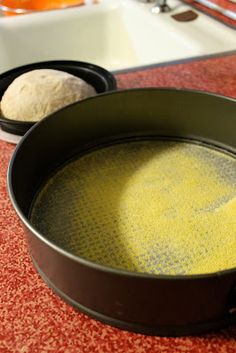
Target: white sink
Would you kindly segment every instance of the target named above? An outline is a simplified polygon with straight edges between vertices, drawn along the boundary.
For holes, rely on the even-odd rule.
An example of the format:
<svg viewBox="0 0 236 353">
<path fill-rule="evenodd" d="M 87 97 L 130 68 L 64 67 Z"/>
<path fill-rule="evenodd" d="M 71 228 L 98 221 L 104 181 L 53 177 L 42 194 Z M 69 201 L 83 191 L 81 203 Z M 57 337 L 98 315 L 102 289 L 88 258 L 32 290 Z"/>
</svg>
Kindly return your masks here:
<svg viewBox="0 0 236 353">
<path fill-rule="evenodd" d="M 51 11 L 5 18 L 0 17 L 0 73 L 14 67 L 38 61 L 61 59 L 87 61 L 100 65 L 110 70 L 115 70 L 203 55 L 236 50 L 236 31 L 195 10 L 199 15 L 197 19 L 191 22 L 178 22 L 170 16 L 190 8 L 177 0 L 169 0 L 170 5 L 174 10 L 170 13 L 156 15 L 150 12 L 151 6 L 137 0 L 103 0 L 100 4 L 56 11 Z"/>
</svg>

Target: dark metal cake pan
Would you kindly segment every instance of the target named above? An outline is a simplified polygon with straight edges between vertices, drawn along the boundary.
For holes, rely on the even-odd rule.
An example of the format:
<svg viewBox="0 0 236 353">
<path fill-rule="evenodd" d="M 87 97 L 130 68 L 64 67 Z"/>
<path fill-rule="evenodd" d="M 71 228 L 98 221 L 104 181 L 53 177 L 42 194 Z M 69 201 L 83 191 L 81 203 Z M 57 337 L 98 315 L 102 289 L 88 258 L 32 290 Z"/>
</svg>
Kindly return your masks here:
<svg viewBox="0 0 236 353">
<path fill-rule="evenodd" d="M 32 205 L 42 184 L 51 176 L 53 172 L 77 155 L 83 155 L 100 145 L 108 145 L 133 139 L 173 139 L 195 141 L 227 152 L 234 156 L 236 149 L 235 131 L 236 127 L 236 102 L 232 99 L 202 92 L 171 89 L 158 89 L 150 88 L 115 92 L 93 97 L 65 108 L 46 118 L 34 126 L 24 137 L 17 147 L 11 160 L 8 173 L 8 188 L 12 203 L 24 227 L 33 263 L 43 280 L 60 296 L 66 301 L 83 312 L 106 323 L 125 329 L 146 334 L 175 336 L 201 333 L 236 323 L 236 268 L 226 268 L 218 272 L 189 275 L 159 275 L 148 273 L 140 273 L 107 266 L 76 255 L 64 249 L 49 239 L 47 235 L 36 229 L 30 218 Z M 63 223 L 64 217 L 62 213 L 61 218 Z"/>
</svg>

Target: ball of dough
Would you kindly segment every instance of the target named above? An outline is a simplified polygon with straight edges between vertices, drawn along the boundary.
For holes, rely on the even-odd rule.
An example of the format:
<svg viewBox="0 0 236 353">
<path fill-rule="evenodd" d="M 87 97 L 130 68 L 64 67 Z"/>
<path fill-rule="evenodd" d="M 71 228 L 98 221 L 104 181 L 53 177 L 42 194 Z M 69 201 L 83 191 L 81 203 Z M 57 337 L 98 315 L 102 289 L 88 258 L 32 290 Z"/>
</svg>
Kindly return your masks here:
<svg viewBox="0 0 236 353">
<path fill-rule="evenodd" d="M 23 74 L 16 78 L 9 86 L 2 97 L 1 106 L 1 110 L 4 117 L 15 120 L 24 121 L 30 121 L 34 122 L 39 120 L 53 112 L 69 104 L 96 94 L 96 92 L 94 88 L 83 80 L 71 74 L 61 71 L 49 69 L 38 69 Z"/>
</svg>

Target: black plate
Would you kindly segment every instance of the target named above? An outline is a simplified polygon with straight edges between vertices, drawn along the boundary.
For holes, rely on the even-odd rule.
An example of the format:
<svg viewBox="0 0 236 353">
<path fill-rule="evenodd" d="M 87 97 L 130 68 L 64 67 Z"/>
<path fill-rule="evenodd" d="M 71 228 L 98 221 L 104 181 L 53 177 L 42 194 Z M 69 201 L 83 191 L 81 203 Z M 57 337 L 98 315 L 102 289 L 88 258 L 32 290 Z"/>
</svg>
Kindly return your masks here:
<svg viewBox="0 0 236 353">
<path fill-rule="evenodd" d="M 74 61 L 66 61 L 51 61 L 35 63 L 15 68 L 0 75 L 0 100 L 8 87 L 13 81 L 17 77 L 26 72 L 37 69 L 52 69 L 64 71 L 74 75 L 82 79 L 93 86 L 98 93 L 103 93 L 109 91 L 116 90 L 116 81 L 114 76 L 108 71 L 103 68 L 93 64 L 84 62 Z M 0 113 L 0 125 L 3 130 L 10 133 L 18 135 L 24 135 L 28 129 L 30 129 L 36 122 L 31 122 L 19 121 L 5 118 Z"/>
</svg>

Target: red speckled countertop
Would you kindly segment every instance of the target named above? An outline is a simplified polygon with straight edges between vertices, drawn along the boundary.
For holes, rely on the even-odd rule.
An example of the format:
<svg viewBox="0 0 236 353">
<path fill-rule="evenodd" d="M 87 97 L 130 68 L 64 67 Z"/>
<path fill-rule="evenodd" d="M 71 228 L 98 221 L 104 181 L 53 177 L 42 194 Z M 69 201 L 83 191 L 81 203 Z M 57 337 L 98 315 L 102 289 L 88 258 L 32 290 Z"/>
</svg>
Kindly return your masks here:
<svg viewBox="0 0 236 353">
<path fill-rule="evenodd" d="M 219 13 L 204 6 L 198 3 L 194 0 L 181 0 L 188 4 L 218 20 L 236 29 L 236 21 Z M 209 0 L 213 3 L 227 10 L 231 11 L 236 12 L 236 2 L 232 2 L 231 0 Z"/>
<path fill-rule="evenodd" d="M 44 283 L 34 269 L 29 257 L 22 227 L 12 208 L 6 189 L 6 179 L 7 165 L 15 146 L 0 141 L 0 353 L 57 353 L 61 352 L 66 353 L 94 352 L 105 353 L 198 353 L 236 353 L 236 326 L 218 332 L 200 336 L 179 338 L 151 337 L 122 331 L 100 323 L 76 311 L 56 296 Z M 117 74 L 119 88 L 152 86 L 189 88 L 214 92 L 236 98 L 236 53 L 231 55 L 157 67 L 126 73 Z"/>
</svg>

